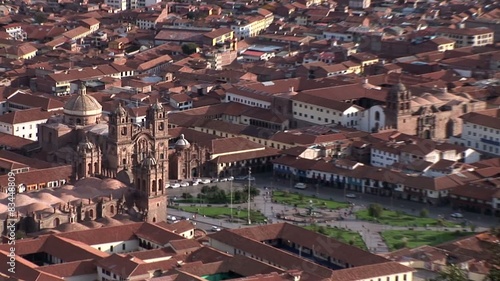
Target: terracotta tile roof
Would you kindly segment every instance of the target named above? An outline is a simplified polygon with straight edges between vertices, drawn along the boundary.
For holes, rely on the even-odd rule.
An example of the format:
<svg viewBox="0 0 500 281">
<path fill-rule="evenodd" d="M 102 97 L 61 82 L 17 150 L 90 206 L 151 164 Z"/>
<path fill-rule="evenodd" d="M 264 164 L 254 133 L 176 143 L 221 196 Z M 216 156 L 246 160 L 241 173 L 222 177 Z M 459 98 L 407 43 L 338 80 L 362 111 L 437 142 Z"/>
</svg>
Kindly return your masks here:
<svg viewBox="0 0 500 281">
<path fill-rule="evenodd" d="M 154 243 L 163 246 L 170 242 L 172 240 L 183 239 L 183 237 L 168 230 L 158 225 L 146 223 L 147 224 L 142 224 L 140 228 L 136 231 L 134 233 L 136 236 Z"/>
<path fill-rule="evenodd" d="M 314 280 L 316 281 L 330 279 L 333 271 L 325 267 L 317 265 L 311 261 L 303 259 L 299 257 L 284 251 L 265 244 L 259 241 L 241 236 L 228 230 L 224 230 L 217 233 L 209 235 L 210 241 L 214 240 L 236 248 L 267 261 L 278 265 L 283 268 L 290 269 L 297 269 L 304 270 L 304 274 L 300 280 Z"/>
<path fill-rule="evenodd" d="M 211 145 L 212 141 L 212 140 L 221 138 L 215 135 L 197 131 L 192 129 L 181 127 L 177 127 L 175 128 L 170 128 L 169 130 L 169 134 L 173 139 L 179 138 L 181 134 L 184 134 L 185 138 L 190 142 L 199 144 L 199 145 L 207 147 Z"/>
<path fill-rule="evenodd" d="M 227 155 L 219 156 L 212 160 L 214 162 L 219 164 L 220 163 L 229 163 L 241 161 L 246 160 L 257 159 L 267 157 L 278 156 L 281 154 L 280 150 L 272 148 L 266 147 L 265 149 L 261 150 L 246 152 L 239 153 Z"/>
<path fill-rule="evenodd" d="M 139 251 L 129 253 L 130 255 L 135 257 L 141 260 L 147 261 L 149 259 L 155 259 L 159 257 L 169 257 L 173 256 L 177 254 L 172 248 L 166 247 L 164 248 L 155 249 Z"/>
<path fill-rule="evenodd" d="M 34 108 L 35 107 L 40 108 L 45 111 L 59 110 L 63 110 L 64 103 L 58 100 L 41 96 L 27 94 L 21 93 L 17 93 L 7 99 L 9 103 L 12 103 L 25 106 Z"/>
<path fill-rule="evenodd" d="M 489 180 L 485 180 L 481 182 L 475 182 L 464 185 L 458 186 L 454 188 L 450 191 L 450 195 L 454 195 L 460 197 L 481 200 L 486 201 L 490 201 L 494 198 L 500 198 L 500 186 L 488 184 Z"/>
<path fill-rule="evenodd" d="M 46 120 L 55 114 L 51 112 L 42 111 L 41 108 L 32 108 L 30 109 L 20 110 L 0 115 L 0 122 L 6 124 L 12 125 L 30 122 Z"/>
<path fill-rule="evenodd" d="M 72 169 L 71 165 L 67 166 L 62 166 L 51 168 L 41 169 L 37 170 L 33 170 L 26 172 L 16 174 L 16 184 L 25 184 L 26 186 L 42 184 L 46 184 L 49 182 L 63 180 L 69 181 L 70 176 L 72 175 Z M 3 189 L 8 186 L 8 175 L 0 175 L 0 188 Z"/>
<path fill-rule="evenodd" d="M 234 137 L 232 138 L 214 139 L 210 148 L 210 152 L 213 154 L 220 154 L 234 152 L 239 152 L 243 150 L 263 150 L 264 146 L 253 142 L 246 139 L 242 137 Z"/>
<path fill-rule="evenodd" d="M 95 262 L 92 258 L 87 260 L 83 260 L 71 262 L 67 262 L 60 264 L 56 264 L 45 266 L 38 267 L 37 270 L 46 273 L 61 277 L 68 278 L 81 275 L 90 275 L 95 273 L 97 269 L 95 265 Z"/>
<path fill-rule="evenodd" d="M 6 147 L 9 149 L 21 149 L 26 146 L 34 143 L 36 142 L 27 139 L 4 133 L 0 133 L 0 146 Z"/>
<path fill-rule="evenodd" d="M 351 104 L 340 101 L 335 100 L 328 97 L 324 97 L 303 93 L 299 93 L 291 98 L 291 100 L 305 103 L 323 107 L 331 109 L 342 112 L 352 107 L 356 107 L 356 105 Z"/>
<path fill-rule="evenodd" d="M 486 110 L 482 111 L 472 112 L 465 114 L 460 117 L 464 122 L 468 122 L 474 124 L 496 129 L 500 129 L 500 122 L 498 122 L 500 118 L 500 109 L 489 109 L 491 110 Z"/>
<path fill-rule="evenodd" d="M 213 248 L 207 247 L 203 247 L 199 249 L 194 251 L 186 256 L 185 261 L 188 262 L 202 261 L 206 263 L 216 262 L 220 261 L 224 261 L 232 258 L 232 255 L 223 252 Z"/>
<path fill-rule="evenodd" d="M 366 265 L 361 268 L 351 268 L 335 271 L 334 272 L 331 281 L 350 281 L 365 280 L 381 276 L 409 273 L 415 271 L 415 270 L 409 267 L 403 265 L 397 262 L 387 262 L 378 264 Z"/>
<path fill-rule="evenodd" d="M 4 273 L 11 278 L 15 278 L 15 280 L 32 280 L 55 281 L 63 281 L 64 279 L 51 274 L 39 271 L 35 269 L 36 265 L 23 259 L 16 259 L 16 269 L 14 275 L 6 270 L 8 270 L 7 266 L 3 266 L 0 268 L 0 272 Z M 10 250 L 0 250 L 0 262 L 4 265 L 8 263 L 10 259 L 8 256 Z"/>
<path fill-rule="evenodd" d="M 72 239 L 90 245 L 109 243 L 117 241 L 123 241 L 134 240 L 136 239 L 135 232 L 139 230 L 143 223 L 132 223 L 123 225 L 99 228 L 73 232 L 69 233 L 64 233 L 58 234 L 58 236 L 71 238 Z"/>
<path fill-rule="evenodd" d="M 122 278 L 127 278 L 133 275 L 133 274 L 138 268 L 140 264 L 144 264 L 144 261 L 141 260 L 132 256 L 128 256 L 117 254 L 113 254 L 108 257 L 103 259 L 98 260 L 96 263 L 97 266 L 105 269 L 113 273 L 118 274 Z"/>
<path fill-rule="evenodd" d="M 454 254 L 464 255 L 475 258 L 477 260 L 489 260 L 491 256 L 491 242 L 484 241 L 479 238 L 481 234 L 473 236 L 462 238 L 452 241 L 435 246 L 446 250 Z"/>
<path fill-rule="evenodd" d="M 173 248 L 175 252 L 180 253 L 182 253 L 191 252 L 200 248 L 201 248 L 201 244 L 195 240 L 187 239 L 181 238 L 183 239 L 169 241 L 168 244 Z"/>
<path fill-rule="evenodd" d="M 210 132 L 210 130 L 213 130 L 231 134 L 238 135 L 245 129 L 246 129 L 247 125 L 229 123 L 221 120 L 216 120 L 210 119 L 208 120 L 200 120 L 194 124 L 192 125 L 195 127 L 206 129 Z"/>
<path fill-rule="evenodd" d="M 162 228 L 177 234 L 180 234 L 194 229 L 194 227 L 193 223 L 187 220 L 181 220 L 174 224 L 170 224 L 166 222 L 160 222 L 156 223 L 156 225 Z"/>
</svg>

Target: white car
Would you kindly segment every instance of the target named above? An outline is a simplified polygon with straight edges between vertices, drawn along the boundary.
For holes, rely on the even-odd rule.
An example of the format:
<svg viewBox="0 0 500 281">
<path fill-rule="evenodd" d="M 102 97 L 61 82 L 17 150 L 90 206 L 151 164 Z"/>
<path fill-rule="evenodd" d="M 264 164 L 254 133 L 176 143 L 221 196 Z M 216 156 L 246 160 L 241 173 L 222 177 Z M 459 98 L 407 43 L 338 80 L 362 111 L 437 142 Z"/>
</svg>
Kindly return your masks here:
<svg viewBox="0 0 500 281">
<path fill-rule="evenodd" d="M 344 196 L 347 198 L 356 198 L 356 195 L 351 193 L 347 194 Z"/>
<path fill-rule="evenodd" d="M 194 181 L 190 184 L 193 186 L 195 186 L 199 185 L 199 181 Z"/>
<path fill-rule="evenodd" d="M 219 179 L 215 178 L 213 179 L 210 180 L 212 181 L 210 182 L 215 183 L 219 182 Z"/>
<path fill-rule="evenodd" d="M 180 187 L 188 187 L 189 185 L 189 183 L 187 182 L 182 182 L 181 184 L 180 182 Z"/>
<path fill-rule="evenodd" d="M 170 183 L 166 183 L 165 186 L 165 188 L 167 188 L 171 187 Z"/>
<path fill-rule="evenodd" d="M 178 188 L 179 188 L 182 186 L 178 183 L 173 183 L 172 185 L 171 183 L 171 188 L 175 188 L 173 189 Z"/>
<path fill-rule="evenodd" d="M 211 230 L 214 232 L 217 232 L 222 230 L 220 228 L 216 226 L 212 226 Z"/>
<path fill-rule="evenodd" d="M 452 218 L 463 218 L 463 215 L 460 213 L 454 213 L 450 215 Z"/>
<path fill-rule="evenodd" d="M 227 178 L 223 178 L 218 181 L 222 182 L 226 182 L 229 180 Z"/>
<path fill-rule="evenodd" d="M 207 184 L 211 182 L 210 179 L 203 179 L 202 178 L 201 183 L 206 184 Z"/>
<path fill-rule="evenodd" d="M 307 185 L 303 183 L 298 183 L 293 186 L 297 189 L 306 189 L 307 187 Z"/>
<path fill-rule="evenodd" d="M 233 175 L 232 177 L 231 175 L 228 179 L 229 181 L 233 181 L 234 179 Z"/>
</svg>

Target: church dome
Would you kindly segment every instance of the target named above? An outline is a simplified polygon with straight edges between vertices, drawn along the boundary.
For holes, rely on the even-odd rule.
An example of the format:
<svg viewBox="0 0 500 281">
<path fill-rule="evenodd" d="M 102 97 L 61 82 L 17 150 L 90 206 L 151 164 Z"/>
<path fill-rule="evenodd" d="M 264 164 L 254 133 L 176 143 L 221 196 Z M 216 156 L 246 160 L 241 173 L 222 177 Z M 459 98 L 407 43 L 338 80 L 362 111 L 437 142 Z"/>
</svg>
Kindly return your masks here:
<svg viewBox="0 0 500 281">
<path fill-rule="evenodd" d="M 179 139 L 175 144 L 175 148 L 178 149 L 186 149 L 190 147 L 190 143 L 185 139 L 184 134 L 181 134 Z"/>
<path fill-rule="evenodd" d="M 86 116 L 98 115 L 102 114 L 102 106 L 94 97 L 87 95 L 85 86 L 81 85 L 80 89 L 78 94 L 70 98 L 66 103 L 63 108 L 64 113 L 68 115 L 79 116 L 85 117 Z"/>
</svg>

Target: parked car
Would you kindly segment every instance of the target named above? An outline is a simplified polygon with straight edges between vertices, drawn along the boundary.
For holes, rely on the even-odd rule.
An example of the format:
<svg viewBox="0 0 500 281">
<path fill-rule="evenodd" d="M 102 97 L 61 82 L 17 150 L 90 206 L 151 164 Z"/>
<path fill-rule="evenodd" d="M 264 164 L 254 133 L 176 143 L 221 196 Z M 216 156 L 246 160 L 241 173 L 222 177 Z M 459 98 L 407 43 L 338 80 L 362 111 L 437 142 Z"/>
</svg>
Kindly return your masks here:
<svg viewBox="0 0 500 281">
<path fill-rule="evenodd" d="M 218 181 L 222 182 L 226 182 L 229 180 L 226 178 L 222 178 Z"/>
<path fill-rule="evenodd" d="M 210 179 L 201 179 L 201 181 L 200 182 L 204 184 L 207 184 L 211 182 Z"/>
<path fill-rule="evenodd" d="M 346 194 L 345 197 L 348 198 L 356 198 L 357 196 L 355 194 L 349 193 L 350 194 Z"/>
<path fill-rule="evenodd" d="M 211 181 L 212 183 L 216 183 L 220 181 L 218 180 L 220 179 L 215 178 L 211 179 Z"/>
<path fill-rule="evenodd" d="M 171 188 L 175 188 L 173 189 L 178 188 L 179 188 L 182 186 L 178 183 L 173 183 L 172 185 L 171 183 Z"/>
<path fill-rule="evenodd" d="M 228 179 L 229 181 L 233 181 L 234 179 L 233 175 L 232 177 L 231 175 Z"/>
<path fill-rule="evenodd" d="M 199 185 L 199 181 L 196 181 L 196 180 L 191 183 L 192 186 L 196 186 Z"/>
<path fill-rule="evenodd" d="M 236 177 L 235 180 L 242 181 L 249 181 L 247 180 L 254 181 L 255 179 L 255 178 L 250 176 L 250 179 L 249 176 L 238 176 L 240 177 Z"/>
<path fill-rule="evenodd" d="M 460 213 L 454 213 L 450 215 L 452 218 L 463 218 L 464 216 Z"/>
<path fill-rule="evenodd" d="M 181 184 L 180 182 L 180 187 L 188 187 L 189 185 L 189 183 L 187 182 L 182 182 Z"/>
<path fill-rule="evenodd" d="M 306 189 L 307 187 L 307 185 L 303 183 L 298 183 L 293 186 L 297 189 Z"/>
<path fill-rule="evenodd" d="M 167 188 L 171 187 L 170 183 L 166 183 L 165 186 L 165 188 Z"/>
<path fill-rule="evenodd" d="M 216 226 L 212 226 L 211 231 L 216 232 L 221 231 L 221 229 L 220 228 Z"/>
</svg>

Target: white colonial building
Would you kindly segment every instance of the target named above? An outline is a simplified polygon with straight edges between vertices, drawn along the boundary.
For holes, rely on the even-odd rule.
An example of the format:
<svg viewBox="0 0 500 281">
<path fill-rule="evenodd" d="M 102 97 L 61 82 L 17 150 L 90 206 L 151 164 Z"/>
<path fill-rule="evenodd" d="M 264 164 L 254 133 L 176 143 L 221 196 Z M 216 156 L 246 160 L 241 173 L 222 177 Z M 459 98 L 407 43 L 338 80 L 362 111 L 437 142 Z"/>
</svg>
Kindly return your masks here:
<svg viewBox="0 0 500 281">
<path fill-rule="evenodd" d="M 39 140 L 38 139 L 38 124 L 46 123 L 47 119 L 53 114 L 49 112 L 43 111 L 39 108 L 29 109 L 16 111 L 2 115 L 0 115 L 0 132 L 13 135 L 35 141 Z"/>
<path fill-rule="evenodd" d="M 293 117 L 296 120 L 304 121 L 309 123 L 322 125 L 329 124 L 336 124 L 353 128 L 358 128 L 361 114 L 364 109 L 362 107 L 352 104 L 333 100 L 317 96 L 299 93 L 291 98 L 293 103 L 292 104 Z"/>
<path fill-rule="evenodd" d="M 463 121 L 462 129 L 462 133 L 463 134 L 451 137 L 449 141 L 452 143 L 458 144 L 472 148 L 480 152 L 486 153 L 491 155 L 500 156 L 500 109 L 491 109 L 487 110 L 468 113 L 460 117 Z"/>
</svg>

